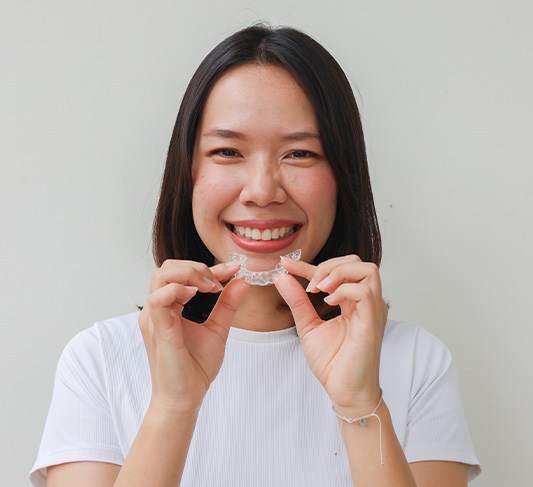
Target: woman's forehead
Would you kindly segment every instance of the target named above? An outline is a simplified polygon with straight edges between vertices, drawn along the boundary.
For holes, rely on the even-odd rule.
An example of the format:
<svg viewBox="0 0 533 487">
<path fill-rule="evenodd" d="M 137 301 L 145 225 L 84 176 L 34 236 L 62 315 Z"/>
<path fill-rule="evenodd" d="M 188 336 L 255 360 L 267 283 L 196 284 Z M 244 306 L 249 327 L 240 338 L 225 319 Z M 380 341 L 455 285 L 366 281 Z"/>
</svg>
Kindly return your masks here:
<svg viewBox="0 0 533 487">
<path fill-rule="evenodd" d="M 318 134 L 317 123 L 314 109 L 305 93 L 291 75 L 284 69 L 278 66 L 244 65 L 228 71 L 214 85 L 207 99 L 202 118 L 201 135 L 210 134 L 224 135 L 222 130 L 244 133 L 257 129 L 279 130 L 287 136 L 296 132 Z"/>
</svg>

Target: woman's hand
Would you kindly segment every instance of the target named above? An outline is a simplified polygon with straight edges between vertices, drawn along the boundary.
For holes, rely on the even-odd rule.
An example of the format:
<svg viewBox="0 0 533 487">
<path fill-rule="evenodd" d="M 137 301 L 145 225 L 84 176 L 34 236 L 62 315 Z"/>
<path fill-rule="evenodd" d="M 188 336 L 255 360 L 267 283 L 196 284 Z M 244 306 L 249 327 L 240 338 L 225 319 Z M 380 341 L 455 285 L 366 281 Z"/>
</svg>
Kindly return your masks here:
<svg viewBox="0 0 533 487">
<path fill-rule="evenodd" d="M 380 398 L 379 369 L 381 346 L 388 312 L 388 308 L 382 297 L 381 283 L 378 268 L 374 263 L 363 263 L 359 257 L 351 255 L 328 260 L 316 266 L 300 261 L 283 258 L 283 265 L 290 273 L 310 281 L 307 291 L 314 293 L 321 291 L 329 293 L 325 300 L 331 306 L 340 305 L 341 315 L 327 321 L 321 320 L 300 283 L 291 275 L 279 277 L 274 284 L 291 309 L 305 356 L 312 371 L 325 388 L 338 412 L 349 417 L 367 414 L 373 410 Z"/>
<path fill-rule="evenodd" d="M 148 301 L 140 315 L 139 322 L 147 352 L 152 378 L 152 398 L 150 406 L 166 413 L 196 413 L 208 389 L 220 369 L 223 360 L 227 338 L 231 321 L 236 310 L 250 287 L 241 280 L 232 280 L 223 288 L 220 281 L 228 280 L 237 270 L 238 264 L 219 264 L 209 268 L 205 264 L 189 261 L 167 260 L 153 274 Z M 182 318 L 183 307 L 198 291 L 216 293 L 223 290 L 208 320 L 201 325 Z"/>
</svg>

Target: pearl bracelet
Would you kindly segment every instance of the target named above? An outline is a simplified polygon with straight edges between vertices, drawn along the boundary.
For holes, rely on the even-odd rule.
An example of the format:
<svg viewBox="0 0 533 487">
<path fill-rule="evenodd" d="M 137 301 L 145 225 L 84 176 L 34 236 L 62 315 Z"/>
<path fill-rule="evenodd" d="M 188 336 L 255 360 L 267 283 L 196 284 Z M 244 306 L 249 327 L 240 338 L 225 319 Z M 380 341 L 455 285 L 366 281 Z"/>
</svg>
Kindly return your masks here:
<svg viewBox="0 0 533 487">
<path fill-rule="evenodd" d="M 376 417 L 378 421 L 379 425 L 379 436 L 380 458 L 380 462 L 382 466 L 384 464 L 383 460 L 382 441 L 382 426 L 380 417 L 376 413 L 377 409 L 378 409 L 382 402 L 383 396 L 382 392 L 381 392 L 379 401 L 373 411 L 369 414 L 354 418 L 343 416 L 336 412 L 332 404 L 332 409 L 337 418 L 341 420 L 350 424 L 357 422 L 362 426 L 365 426 L 367 423 L 367 419 L 371 417 Z"/>
</svg>

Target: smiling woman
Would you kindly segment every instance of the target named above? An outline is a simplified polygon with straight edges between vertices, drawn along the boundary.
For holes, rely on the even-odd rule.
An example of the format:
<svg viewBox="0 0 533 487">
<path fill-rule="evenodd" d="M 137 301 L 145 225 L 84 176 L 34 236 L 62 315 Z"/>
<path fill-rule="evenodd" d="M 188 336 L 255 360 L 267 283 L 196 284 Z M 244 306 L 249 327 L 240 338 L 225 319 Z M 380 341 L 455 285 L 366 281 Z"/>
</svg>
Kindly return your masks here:
<svg viewBox="0 0 533 487">
<path fill-rule="evenodd" d="M 462 410 L 457 376 L 447 348 L 422 328 L 387 319 L 388 308 L 383 300 L 379 270 L 381 248 L 359 115 L 350 85 L 333 57 L 313 39 L 295 29 L 252 26 L 226 39 L 209 54 L 197 70 L 185 94 L 171 140 L 154 227 L 154 257 L 158 267 L 152 276 L 147 302 L 141 312 L 100 322 L 73 338 L 61 356 L 51 406 L 39 454 L 31 475 L 34 485 L 65 486 L 318 486 L 330 485 L 415 486 L 463 486 L 480 472 Z M 253 273 L 283 268 L 271 286 L 252 286 L 237 277 L 242 262 Z M 301 249 L 301 261 L 282 258 Z"/>
</svg>

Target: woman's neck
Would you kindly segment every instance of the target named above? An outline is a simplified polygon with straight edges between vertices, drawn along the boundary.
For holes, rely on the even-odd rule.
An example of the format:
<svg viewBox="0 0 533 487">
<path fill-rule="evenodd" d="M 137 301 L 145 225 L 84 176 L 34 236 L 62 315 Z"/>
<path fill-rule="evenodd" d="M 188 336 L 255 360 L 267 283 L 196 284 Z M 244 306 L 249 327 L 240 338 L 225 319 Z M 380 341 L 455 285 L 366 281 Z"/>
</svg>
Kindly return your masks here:
<svg viewBox="0 0 533 487">
<path fill-rule="evenodd" d="M 255 331 L 274 331 L 288 328 L 294 325 L 292 314 L 290 310 L 281 297 L 274 286 L 252 286 L 243 302 L 240 306 L 235 315 L 233 321 L 232 326 Z"/>
</svg>

